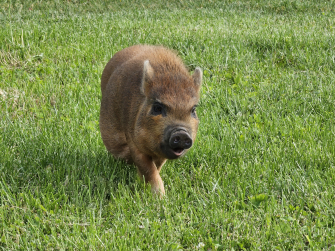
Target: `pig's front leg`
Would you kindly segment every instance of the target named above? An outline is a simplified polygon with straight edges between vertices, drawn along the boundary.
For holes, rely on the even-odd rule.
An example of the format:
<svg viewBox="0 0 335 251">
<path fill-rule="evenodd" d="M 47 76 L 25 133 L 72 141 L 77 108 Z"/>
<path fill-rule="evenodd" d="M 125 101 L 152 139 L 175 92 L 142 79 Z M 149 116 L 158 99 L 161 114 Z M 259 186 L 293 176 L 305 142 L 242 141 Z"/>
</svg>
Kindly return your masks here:
<svg viewBox="0 0 335 251">
<path fill-rule="evenodd" d="M 165 158 L 154 158 L 153 160 L 155 164 L 158 171 L 159 172 L 160 172 L 163 165 L 165 164 L 166 160 Z"/>
<path fill-rule="evenodd" d="M 144 176 L 145 181 L 149 183 L 151 185 L 151 189 L 153 193 L 158 194 L 161 196 L 165 195 L 164 185 L 162 180 L 159 174 L 159 170 L 157 168 L 155 163 L 151 157 L 140 152 L 135 148 L 133 148 L 132 151 L 132 156 L 134 163 L 137 167 L 138 173 L 141 178 L 143 178 Z"/>
</svg>

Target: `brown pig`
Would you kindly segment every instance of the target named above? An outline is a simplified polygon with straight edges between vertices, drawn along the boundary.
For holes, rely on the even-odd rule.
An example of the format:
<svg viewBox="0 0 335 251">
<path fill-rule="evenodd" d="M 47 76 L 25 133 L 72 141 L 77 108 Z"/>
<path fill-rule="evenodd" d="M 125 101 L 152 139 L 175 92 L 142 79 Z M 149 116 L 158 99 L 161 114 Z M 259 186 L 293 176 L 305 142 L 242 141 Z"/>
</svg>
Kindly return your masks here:
<svg viewBox="0 0 335 251">
<path fill-rule="evenodd" d="M 163 182 L 159 174 L 161 168 L 167 159 L 177 159 L 186 153 L 195 141 L 199 121 L 196 112 L 196 107 L 199 101 L 200 88 L 202 80 L 202 72 L 200 68 L 196 68 L 193 75 L 191 76 L 180 58 L 173 52 L 161 46 L 135 45 L 117 52 L 107 64 L 102 74 L 101 83 L 102 97 L 100 115 L 100 130 L 103 141 L 108 151 L 117 158 L 121 158 L 136 165 L 140 177 L 144 177 L 146 182 L 151 183 L 152 192 L 165 194 Z"/>
</svg>

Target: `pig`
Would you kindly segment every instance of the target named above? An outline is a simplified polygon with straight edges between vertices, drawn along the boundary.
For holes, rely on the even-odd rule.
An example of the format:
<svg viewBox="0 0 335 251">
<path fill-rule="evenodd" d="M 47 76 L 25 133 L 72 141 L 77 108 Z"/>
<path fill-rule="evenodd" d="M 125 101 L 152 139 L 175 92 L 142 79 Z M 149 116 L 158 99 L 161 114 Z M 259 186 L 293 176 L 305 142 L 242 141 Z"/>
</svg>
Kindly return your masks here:
<svg viewBox="0 0 335 251">
<path fill-rule="evenodd" d="M 180 58 L 172 51 L 162 46 L 142 45 L 135 45 L 117 52 L 110 60 L 104 68 L 101 79 L 101 90 L 102 94 L 99 125 L 102 139 L 107 149 L 114 157 L 124 159 L 127 163 L 132 163 L 137 167 L 138 175 L 151 185 L 151 189 L 154 194 L 158 194 L 162 197 L 165 193 L 163 182 L 159 173 L 167 159 L 176 159 L 184 155 L 192 146 L 196 137 L 199 121 L 196 110 L 200 97 L 200 89 L 202 81 L 202 70 L 196 67 L 192 77 Z"/>
</svg>

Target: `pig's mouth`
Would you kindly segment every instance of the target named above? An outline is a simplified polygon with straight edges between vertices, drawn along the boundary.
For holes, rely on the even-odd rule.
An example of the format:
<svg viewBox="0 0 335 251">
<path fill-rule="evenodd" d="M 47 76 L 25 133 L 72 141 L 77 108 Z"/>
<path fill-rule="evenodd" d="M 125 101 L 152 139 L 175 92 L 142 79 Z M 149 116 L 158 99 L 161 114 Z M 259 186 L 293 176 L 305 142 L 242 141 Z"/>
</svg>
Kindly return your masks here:
<svg viewBox="0 0 335 251">
<path fill-rule="evenodd" d="M 175 159 L 180 157 L 185 153 L 185 149 L 183 148 L 175 148 L 167 147 L 165 152 L 165 153 L 169 159 Z"/>
<path fill-rule="evenodd" d="M 182 148 L 172 148 L 166 144 L 161 144 L 161 149 L 166 158 L 171 159 L 176 159 L 182 156 L 186 151 L 186 149 Z"/>
<path fill-rule="evenodd" d="M 173 151 L 175 155 L 180 156 L 183 154 L 185 149 L 181 148 L 176 148 L 171 150 Z"/>
</svg>

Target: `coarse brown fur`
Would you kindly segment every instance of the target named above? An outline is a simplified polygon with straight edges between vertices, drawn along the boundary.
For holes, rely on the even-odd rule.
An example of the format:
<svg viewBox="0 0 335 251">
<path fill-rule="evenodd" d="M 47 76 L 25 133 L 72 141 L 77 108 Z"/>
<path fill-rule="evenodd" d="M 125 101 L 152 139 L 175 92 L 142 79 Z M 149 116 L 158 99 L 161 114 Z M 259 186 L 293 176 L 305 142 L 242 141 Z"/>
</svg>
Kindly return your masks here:
<svg viewBox="0 0 335 251">
<path fill-rule="evenodd" d="M 140 177 L 144 177 L 146 182 L 150 183 L 153 191 L 165 194 L 163 182 L 159 174 L 162 166 L 166 160 L 179 157 L 178 153 L 173 152 L 168 145 L 173 128 L 177 128 L 181 132 L 182 137 L 189 137 L 191 142 L 195 140 L 199 122 L 194 110 L 198 102 L 202 77 L 201 69 L 197 67 L 192 77 L 188 72 L 181 59 L 173 52 L 161 46 L 137 45 L 118 51 L 107 64 L 102 74 L 101 85 L 102 97 L 100 115 L 100 129 L 102 138 L 106 147 L 115 157 L 124 159 L 129 163 L 134 163 L 137 167 Z M 183 155 L 189 149 L 180 149 Z"/>
</svg>

